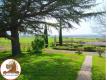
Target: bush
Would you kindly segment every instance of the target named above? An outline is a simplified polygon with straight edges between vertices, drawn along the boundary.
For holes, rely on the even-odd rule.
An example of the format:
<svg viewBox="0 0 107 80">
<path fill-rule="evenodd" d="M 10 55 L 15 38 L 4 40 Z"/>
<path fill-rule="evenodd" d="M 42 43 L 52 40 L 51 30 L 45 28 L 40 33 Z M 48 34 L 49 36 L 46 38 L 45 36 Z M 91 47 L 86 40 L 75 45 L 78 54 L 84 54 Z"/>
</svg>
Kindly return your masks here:
<svg viewBox="0 0 107 80">
<path fill-rule="evenodd" d="M 80 47 L 77 45 L 72 46 L 75 48 L 76 48 Z"/>
<path fill-rule="evenodd" d="M 77 50 L 76 54 L 77 52 L 79 55 L 83 53 L 84 49 L 83 47 L 79 47 L 75 50 Z"/>
<path fill-rule="evenodd" d="M 55 47 L 55 43 L 51 42 L 53 43 L 50 43 L 50 47 Z"/>
<path fill-rule="evenodd" d="M 96 51 L 96 47 L 94 46 L 86 46 L 85 48 L 84 46 L 84 51 L 95 52 Z"/>
<path fill-rule="evenodd" d="M 34 40 L 33 42 L 32 40 L 32 44 L 30 45 L 32 45 L 32 49 L 33 53 L 41 53 L 43 48 L 44 48 L 44 44 L 45 45 L 43 36 L 36 36 Z"/>
<path fill-rule="evenodd" d="M 97 47 L 96 50 L 101 58 L 102 54 L 103 53 L 105 52 L 105 49 L 101 47 Z"/>
</svg>

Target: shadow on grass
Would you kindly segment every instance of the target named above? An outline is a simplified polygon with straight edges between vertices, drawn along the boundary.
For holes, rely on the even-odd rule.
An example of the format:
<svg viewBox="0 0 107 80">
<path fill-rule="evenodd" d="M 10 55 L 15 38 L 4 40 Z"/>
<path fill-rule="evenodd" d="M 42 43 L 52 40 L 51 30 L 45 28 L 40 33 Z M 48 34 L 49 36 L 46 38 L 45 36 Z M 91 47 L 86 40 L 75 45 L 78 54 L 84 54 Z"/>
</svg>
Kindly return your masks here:
<svg viewBox="0 0 107 80">
<path fill-rule="evenodd" d="M 79 71 L 83 61 L 83 56 L 75 55 L 72 56 L 71 54 L 71 56 L 67 55 L 67 56 L 60 54 L 48 54 L 44 53 L 39 55 L 32 55 L 25 53 L 23 53 L 23 54 L 16 57 L 14 57 L 17 61 L 18 60 L 21 65 L 22 69 L 21 75 L 19 76 L 18 80 L 76 80 L 77 74 L 78 70 Z M 0 57 L 0 59 L 3 58 L 4 60 L 4 57 Z M 12 58 L 11 56 L 9 56 L 7 57 Z M 2 80 L 1 77 L 0 78 Z"/>
<path fill-rule="evenodd" d="M 1 51 L 0 54 L 0 62 L 5 60 L 8 59 L 16 59 L 16 58 L 24 56 L 26 54 L 21 54 L 15 57 L 13 56 L 12 55 L 11 51 Z"/>
<path fill-rule="evenodd" d="M 79 61 L 73 60 L 69 57 L 70 58 L 63 56 L 65 55 L 55 54 L 42 54 L 37 56 L 35 55 L 28 57 L 27 57 L 20 59 L 20 61 L 22 68 L 22 74 L 19 78 L 19 80 L 20 80 L 21 77 L 22 80 L 26 80 L 24 79 L 29 80 L 75 80 L 77 76 L 77 70 L 78 72 L 80 68 L 82 63 L 82 59 L 78 60 Z"/>
<path fill-rule="evenodd" d="M 1 63 L 1 62 L 11 57 L 12 57 L 11 54 L 11 52 L 9 51 L 1 51 L 0 54 L 0 65 Z"/>
</svg>

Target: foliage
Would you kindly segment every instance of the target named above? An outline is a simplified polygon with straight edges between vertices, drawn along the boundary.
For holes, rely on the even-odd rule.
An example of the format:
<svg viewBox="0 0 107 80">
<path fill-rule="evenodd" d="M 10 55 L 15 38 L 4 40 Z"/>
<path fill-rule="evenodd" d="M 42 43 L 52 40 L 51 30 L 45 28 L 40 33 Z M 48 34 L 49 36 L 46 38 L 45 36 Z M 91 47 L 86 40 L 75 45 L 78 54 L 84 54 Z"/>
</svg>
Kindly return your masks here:
<svg viewBox="0 0 107 80">
<path fill-rule="evenodd" d="M 105 52 L 105 48 L 99 47 L 97 47 L 96 50 L 98 53 L 100 57 L 101 57 L 104 52 Z"/>
<path fill-rule="evenodd" d="M 92 25 L 93 23 L 92 27 L 93 29 L 92 28 L 93 32 L 94 32 L 98 33 L 98 34 L 103 36 L 104 38 L 106 35 L 106 14 L 102 14 L 104 15 L 100 15 L 92 20 Z M 106 9 L 105 0 L 102 0 L 102 4 L 99 10 L 101 11 L 105 11 L 106 13 Z M 97 26 L 95 25 L 98 24 Z"/>
<path fill-rule="evenodd" d="M 65 0 L 67 1 L 61 0 L 45 0 L 47 1 L 42 0 L 38 1 L 32 0 L 25 1 L 27 0 L 17 0 L 13 1 L 7 0 L 1 0 L 0 9 L 0 33 L 0 37 L 5 37 L 9 39 L 13 39 L 11 37 L 6 31 L 8 31 L 12 32 L 16 30 L 16 31 L 32 33 L 35 32 L 40 32 L 42 28 L 40 24 L 47 24 L 52 26 L 56 26 L 55 24 L 47 22 L 43 19 L 50 18 L 48 17 L 53 18 L 57 20 L 59 23 L 59 18 L 61 18 L 63 22 L 63 26 L 64 24 L 69 28 L 73 26 L 70 22 L 71 21 L 78 24 L 81 18 L 93 16 L 95 16 L 99 14 L 102 14 L 102 12 L 93 12 L 85 13 L 86 10 L 92 8 L 90 7 L 97 6 L 94 4 L 95 0 Z"/>
<path fill-rule="evenodd" d="M 45 45 L 43 36 L 36 36 L 34 40 L 33 42 L 32 40 L 32 51 L 35 53 L 41 53 L 43 48 L 44 48 L 44 43 Z"/>
<path fill-rule="evenodd" d="M 84 49 L 85 51 L 94 52 L 96 51 L 96 47 L 94 46 L 90 46 L 92 45 L 88 46 L 85 46 Z"/>
<path fill-rule="evenodd" d="M 38 0 L 40 1 L 36 0 L 1 0 L 0 9 L 0 37 L 2 37 L 7 38 L 11 40 L 12 48 L 12 53 L 14 56 L 19 54 L 20 52 L 21 54 L 19 39 L 19 32 L 23 32 L 31 34 L 32 33 L 36 34 L 40 34 L 42 32 L 43 26 L 40 26 L 46 24 L 47 24 L 55 27 L 55 29 L 57 25 L 58 27 L 60 26 L 56 23 L 50 23 L 45 20 L 48 18 L 52 19 L 56 19 L 58 23 L 60 22 L 59 20 L 60 18 L 63 22 L 63 25 L 66 25 L 68 29 L 69 28 L 72 28 L 73 26 L 70 21 L 77 24 L 80 22 L 81 18 L 83 18 L 93 16 L 97 16 L 98 14 L 102 14 L 102 12 L 90 12 L 86 13 L 85 11 L 88 9 L 89 9 L 94 6 L 95 6 L 94 2 L 96 1 L 94 0 L 65 0 L 67 1 L 61 0 Z M 8 32 L 8 30 L 11 33 L 10 35 Z M 59 27 L 63 27 L 65 26 L 61 26 Z"/>
<path fill-rule="evenodd" d="M 55 47 L 56 45 L 54 43 L 50 43 L 50 47 Z"/>
<path fill-rule="evenodd" d="M 71 39 L 75 40 L 71 43 L 69 45 L 68 43 L 64 44 L 65 45 L 61 47 L 59 46 L 55 46 L 54 43 L 54 38 L 53 37 L 49 37 L 49 47 L 57 49 L 62 49 L 71 50 L 75 50 L 77 49 L 73 47 L 75 46 L 80 47 L 84 47 L 82 48 L 90 46 L 88 45 L 83 45 L 81 46 L 78 42 L 77 44 L 78 41 L 89 42 L 96 42 L 100 40 L 101 41 L 103 41 L 103 39 L 99 39 L 98 37 L 98 39 L 94 38 L 84 38 L 86 39 L 82 38 L 69 38 L 71 37 L 67 38 L 65 37 L 63 38 L 64 42 L 66 41 L 70 41 Z M 29 36 L 31 37 L 20 37 L 21 49 L 21 51 L 25 51 L 23 52 L 28 51 L 31 49 L 31 43 L 34 39 L 34 36 Z M 0 41 L 0 46 L 1 46 L 6 49 L 3 49 L 8 51 L 12 50 L 9 48 L 11 48 L 11 44 L 9 40 L 7 39 L 1 38 Z M 104 49 L 105 49 L 105 46 L 98 46 L 96 47 L 100 47 Z M 93 49 L 96 51 L 96 48 Z M 58 42 L 58 37 L 57 40 Z"/>
<path fill-rule="evenodd" d="M 81 53 L 83 51 L 93 52 L 97 52 L 99 51 L 95 48 L 101 48 L 104 52 L 105 48 L 105 47 L 96 46 L 86 45 L 81 46 L 77 45 L 74 45 L 70 46 L 54 46 L 53 49 L 62 50 L 68 50 L 77 51 Z M 101 52 L 101 51 L 100 50 L 100 52 Z"/>
<path fill-rule="evenodd" d="M 83 53 L 81 52 L 85 50 L 84 49 L 83 47 L 79 47 L 75 50 L 77 50 L 77 52 L 79 55 Z"/>
</svg>

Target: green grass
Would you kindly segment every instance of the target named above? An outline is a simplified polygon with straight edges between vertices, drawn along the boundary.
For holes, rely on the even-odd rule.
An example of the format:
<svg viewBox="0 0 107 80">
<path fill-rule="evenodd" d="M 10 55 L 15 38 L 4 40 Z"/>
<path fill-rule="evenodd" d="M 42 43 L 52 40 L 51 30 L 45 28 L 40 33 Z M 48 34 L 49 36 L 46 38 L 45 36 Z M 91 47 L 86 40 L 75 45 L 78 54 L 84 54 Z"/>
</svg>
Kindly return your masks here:
<svg viewBox="0 0 107 80">
<path fill-rule="evenodd" d="M 20 40 L 21 47 L 22 51 L 26 51 L 30 46 L 31 48 L 31 43 L 34 39 L 34 37 L 21 37 Z M 6 49 L 4 50 L 10 51 L 11 49 L 11 41 L 7 39 L 3 38 L 0 38 L 0 47 L 4 47 Z"/>
<path fill-rule="evenodd" d="M 17 59 L 20 63 L 22 68 L 22 72 L 18 79 L 19 80 L 76 80 L 77 74 L 78 70 L 79 71 L 84 59 L 84 55 L 70 54 L 59 54 L 61 53 L 51 54 L 44 53 L 38 56 L 36 55 L 30 55 L 28 54 L 22 55 L 19 57 L 14 58 Z M 106 75 L 105 68 L 105 58 L 96 56 L 93 57 L 93 61 L 92 76 L 93 80 L 105 80 L 105 73 Z M 6 59 L 11 57 L 7 57 L 11 55 L 11 52 L 6 52 L 9 51 L 10 51 L 11 47 L 10 42 L 11 41 L 3 38 L 0 38 L 0 47 L 5 47 L 6 49 L 6 50 L 2 52 L 0 50 L 0 63 Z M 24 51 L 30 47 L 32 40 L 33 42 L 34 37 L 21 37 L 20 40 L 21 45 L 21 49 Z M 93 38 L 92 39 L 84 38 L 86 39 L 78 38 L 72 38 L 73 40 L 78 41 L 97 41 L 97 40 Z M 54 38 L 53 37 L 49 37 L 49 45 L 54 42 Z M 71 38 L 64 38 L 64 40 L 71 40 Z M 0 75 L 0 80 L 5 80 L 1 77 Z M 58 41 L 58 38 L 57 39 Z"/>
<path fill-rule="evenodd" d="M 93 62 L 92 75 L 92 80 L 106 80 L 106 59 L 104 57 L 94 56 L 93 57 Z"/>
<path fill-rule="evenodd" d="M 64 36 L 63 40 L 66 41 L 72 41 L 70 40 L 79 41 L 83 41 L 88 42 L 95 41 L 99 41 L 101 39 L 91 38 L 65 38 Z M 34 39 L 34 37 L 20 37 L 20 42 L 24 44 L 29 43 L 31 43 Z M 10 40 L 9 40 L 5 38 L 0 38 L 0 45 L 5 45 L 10 44 Z M 49 43 L 53 43 L 54 41 L 54 37 L 49 37 Z M 57 36 L 57 40 L 58 42 L 58 38 Z"/>
<path fill-rule="evenodd" d="M 34 39 L 34 37 L 20 37 L 21 48 L 23 52 L 24 51 L 25 51 L 31 47 L 31 43 Z M 77 41 L 84 41 L 88 42 L 93 41 L 97 41 L 101 39 L 91 38 L 65 38 L 64 36 L 63 41 L 72 41 L 70 40 Z M 0 38 L 0 46 L 5 47 L 6 50 L 9 51 L 11 50 L 11 41 L 7 39 L 3 38 Z M 54 43 L 54 37 L 49 37 L 49 46 L 53 45 L 51 44 Z M 57 43 L 58 41 L 58 36 L 57 38 Z"/>
<path fill-rule="evenodd" d="M 78 71 L 79 71 L 84 59 L 84 55 L 70 54 L 59 54 L 61 53 L 54 54 L 50 54 L 44 53 L 40 55 L 22 55 L 19 57 L 14 58 L 17 60 L 18 60 L 21 65 L 22 69 L 21 75 L 19 76 L 18 80 L 76 80 Z M 0 55 L 2 55 L 2 59 L 3 57 L 4 56 L 1 54 L 4 54 L 4 53 L 0 53 Z M 1 76 L 0 79 L 0 80 L 4 80 Z M 0 60 L 2 60 L 1 58 Z M 6 54 L 7 56 L 7 53 Z"/>
</svg>

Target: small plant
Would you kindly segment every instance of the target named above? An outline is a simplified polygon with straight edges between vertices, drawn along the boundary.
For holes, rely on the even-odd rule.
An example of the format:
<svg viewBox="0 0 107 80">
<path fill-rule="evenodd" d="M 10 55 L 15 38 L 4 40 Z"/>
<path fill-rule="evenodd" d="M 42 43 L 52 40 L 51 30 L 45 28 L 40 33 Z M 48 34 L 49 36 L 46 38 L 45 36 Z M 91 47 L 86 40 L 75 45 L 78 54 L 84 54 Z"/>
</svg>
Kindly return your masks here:
<svg viewBox="0 0 107 80">
<path fill-rule="evenodd" d="M 32 40 L 32 45 L 31 43 L 33 53 L 42 53 L 42 49 L 44 48 L 44 44 L 45 45 L 43 36 L 36 36 L 34 40 L 33 42 Z"/>
<path fill-rule="evenodd" d="M 81 52 L 85 50 L 81 47 L 79 47 L 75 50 L 77 50 L 77 52 L 79 55 L 83 53 Z"/>
<path fill-rule="evenodd" d="M 104 48 L 98 47 L 96 49 L 100 57 L 102 57 L 102 55 L 104 52 L 105 51 Z"/>
<path fill-rule="evenodd" d="M 54 43 L 50 43 L 50 47 L 55 47 L 55 44 Z"/>
<path fill-rule="evenodd" d="M 29 46 L 27 49 L 27 52 L 31 52 L 31 48 Z"/>
</svg>

